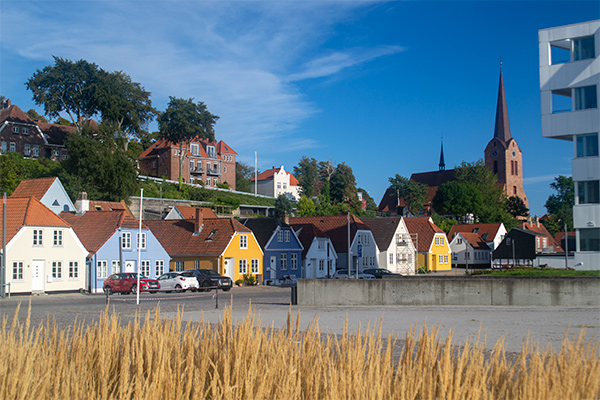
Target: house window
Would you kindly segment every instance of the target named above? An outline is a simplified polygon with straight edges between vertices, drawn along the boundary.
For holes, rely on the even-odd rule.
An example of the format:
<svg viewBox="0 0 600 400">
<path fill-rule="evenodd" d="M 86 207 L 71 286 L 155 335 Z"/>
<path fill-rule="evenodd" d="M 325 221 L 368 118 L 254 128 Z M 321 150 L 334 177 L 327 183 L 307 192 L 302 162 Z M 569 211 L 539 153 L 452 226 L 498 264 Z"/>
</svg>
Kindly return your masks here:
<svg viewBox="0 0 600 400">
<path fill-rule="evenodd" d="M 207 146 L 207 153 L 208 157 L 214 158 L 215 156 L 215 147 L 213 146 Z"/>
<path fill-rule="evenodd" d="M 594 134 L 582 135 L 577 136 L 576 143 L 576 147 L 577 157 L 589 157 L 598 156 L 599 152 L 598 139 L 598 134 Z"/>
<path fill-rule="evenodd" d="M 448 255 L 444 255 L 444 263 L 447 264 L 448 262 Z"/>
<path fill-rule="evenodd" d="M 290 232 L 291 231 L 287 230 L 285 232 L 285 242 L 290 242 Z"/>
<path fill-rule="evenodd" d="M 118 260 L 112 260 L 111 271 L 111 273 L 120 273 L 121 271 L 120 265 L 120 261 Z"/>
<path fill-rule="evenodd" d="M 594 36 L 580 37 L 582 38 L 573 39 L 573 61 L 577 61 L 587 59 L 594 59 L 595 55 Z"/>
<path fill-rule="evenodd" d="M 175 261 L 175 271 L 178 272 L 184 271 L 184 261 Z"/>
<path fill-rule="evenodd" d="M 259 272 L 259 260 L 257 259 L 252 259 L 251 262 L 251 273 L 254 274 L 258 274 Z"/>
<path fill-rule="evenodd" d="M 462 244 L 462 238 L 457 238 L 457 244 Z"/>
<path fill-rule="evenodd" d="M 121 247 L 124 249 L 130 249 L 131 247 L 131 233 L 129 232 L 123 232 L 121 238 Z"/>
<path fill-rule="evenodd" d="M 97 278 L 106 278 L 107 276 L 107 261 L 103 260 L 99 260 L 101 261 L 97 261 Z"/>
<path fill-rule="evenodd" d="M 328 270 L 332 272 L 333 274 L 333 260 L 328 260 Z"/>
<path fill-rule="evenodd" d="M 277 189 L 281 189 L 281 182 L 277 182 Z"/>
<path fill-rule="evenodd" d="M 43 231 L 34 229 L 33 232 L 33 245 L 36 246 L 42 246 L 43 244 Z"/>
<path fill-rule="evenodd" d="M 141 260 L 141 272 L 143 276 L 149 277 L 150 275 L 150 260 Z"/>
<path fill-rule="evenodd" d="M 199 269 L 200 267 L 200 260 L 194 260 L 194 267 L 195 269 Z"/>
<path fill-rule="evenodd" d="M 76 261 L 70 261 L 69 264 L 69 278 L 78 278 L 78 262 Z"/>
<path fill-rule="evenodd" d="M 16 143 L 14 142 L 10 142 L 9 147 L 9 151 L 14 152 L 16 152 Z"/>
<path fill-rule="evenodd" d="M 319 261 L 319 271 L 324 271 L 325 260 L 321 259 Z"/>
<path fill-rule="evenodd" d="M 437 247 L 440 243 L 440 239 L 441 238 L 437 237 L 435 239 L 435 244 Z"/>
<path fill-rule="evenodd" d="M 287 254 L 285 253 L 281 253 L 280 256 L 280 264 L 281 270 L 287 270 Z"/>
<path fill-rule="evenodd" d="M 394 264 L 394 255 L 395 254 L 391 253 L 389 255 L 389 264 L 392 265 Z"/>
<path fill-rule="evenodd" d="M 442 264 L 443 262 L 443 255 L 439 255 L 439 263 Z"/>
<path fill-rule="evenodd" d="M 33 148 L 33 156 L 35 157 L 39 157 L 39 147 L 38 145 L 34 145 Z"/>
<path fill-rule="evenodd" d="M 208 177 L 206 179 L 206 185 L 209 186 L 211 185 L 211 179 L 212 178 Z"/>
<path fill-rule="evenodd" d="M 596 204 L 600 203 L 600 181 L 596 180 L 597 181 L 583 181 L 577 182 L 578 194 L 578 204 Z"/>
<path fill-rule="evenodd" d="M 157 277 L 163 274 L 164 272 L 164 260 L 156 260 L 155 263 L 155 274 Z"/>
<path fill-rule="evenodd" d="M 283 242 L 283 231 L 279 230 L 281 231 L 278 231 L 277 236 L 277 241 L 279 242 Z"/>
<path fill-rule="evenodd" d="M 6 153 L 7 151 L 7 142 L 3 141 L 0 144 L 0 152 L 2 153 Z"/>
<path fill-rule="evenodd" d="M 62 262 L 60 261 L 53 261 L 52 264 L 52 278 L 59 279 L 62 277 Z"/>
<path fill-rule="evenodd" d="M 19 127 L 17 126 L 13 126 L 12 130 L 14 134 L 15 133 L 19 133 Z"/>
<path fill-rule="evenodd" d="M 224 173 L 227 173 L 227 166 L 224 166 Z"/>
<path fill-rule="evenodd" d="M 247 249 L 248 247 L 247 239 L 247 235 L 240 235 L 240 248 L 243 249 Z"/>
<path fill-rule="evenodd" d="M 63 245 L 62 238 L 62 230 L 54 230 L 53 235 L 53 245 L 56 246 L 61 246 Z"/>
<path fill-rule="evenodd" d="M 199 155 L 199 145 L 196 143 L 192 143 L 191 146 L 191 151 L 192 155 L 197 156 Z"/>
<path fill-rule="evenodd" d="M 15 261 L 14 263 L 13 261 L 13 266 L 12 279 L 15 280 L 22 280 L 23 278 L 23 262 L 21 261 Z"/>
<path fill-rule="evenodd" d="M 445 237 L 440 237 L 440 245 L 443 246 L 444 246 L 445 243 L 444 238 Z"/>
<path fill-rule="evenodd" d="M 24 155 L 26 156 L 30 156 L 31 152 L 31 145 L 29 144 L 25 144 L 24 147 Z"/>
<path fill-rule="evenodd" d="M 140 233 L 138 233 L 137 236 L 137 247 L 140 249 L 146 249 L 146 233 L 141 233 L 141 244 L 140 241 Z"/>
<path fill-rule="evenodd" d="M 297 270 L 297 255 L 296 253 L 292 253 L 290 256 L 290 262 L 291 270 Z"/>
<path fill-rule="evenodd" d="M 564 89 L 560 89 L 551 91 L 552 99 L 551 97 L 552 107 L 552 113 L 557 113 L 568 112 L 572 111 L 572 91 L 568 87 Z"/>
<path fill-rule="evenodd" d="M 193 172 L 194 168 L 194 160 L 190 160 L 190 172 Z"/>
<path fill-rule="evenodd" d="M 27 135 L 28 133 L 28 128 L 26 127 L 22 127 L 21 133 Z"/>
<path fill-rule="evenodd" d="M 240 259 L 239 262 L 239 274 L 246 274 L 247 272 L 247 260 L 245 259 Z"/>
<path fill-rule="evenodd" d="M 513 186 L 513 195 L 517 195 L 517 187 L 515 186 Z"/>
<path fill-rule="evenodd" d="M 318 239 L 318 250 L 324 250 L 325 248 L 325 240 L 323 239 Z"/>
<path fill-rule="evenodd" d="M 596 85 L 592 85 L 590 86 L 580 87 L 574 89 L 575 105 L 574 104 L 575 110 L 579 110 L 592 109 L 597 108 L 597 94 Z"/>
<path fill-rule="evenodd" d="M 53 156 L 58 157 L 59 155 L 59 151 L 57 150 L 53 150 L 52 152 Z"/>
<path fill-rule="evenodd" d="M 580 251 L 600 251 L 600 228 L 589 229 L 588 227 L 584 229 L 579 229 Z"/>
</svg>

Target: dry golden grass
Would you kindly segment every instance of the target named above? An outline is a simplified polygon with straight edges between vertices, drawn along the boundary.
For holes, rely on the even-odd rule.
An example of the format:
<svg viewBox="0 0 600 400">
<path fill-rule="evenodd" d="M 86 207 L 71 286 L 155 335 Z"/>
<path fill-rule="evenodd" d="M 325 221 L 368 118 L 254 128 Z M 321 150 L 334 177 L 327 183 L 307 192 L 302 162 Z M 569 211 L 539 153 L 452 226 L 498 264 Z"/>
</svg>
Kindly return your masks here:
<svg viewBox="0 0 600 400">
<path fill-rule="evenodd" d="M 393 337 L 381 338 L 381 329 L 373 328 L 337 336 L 322 334 L 316 319 L 306 331 L 299 331 L 299 317 L 289 316 L 287 326 L 281 329 L 263 328 L 259 317 L 250 309 L 242 324 L 233 324 L 231 309 L 226 310 L 220 323 L 214 326 L 206 323 L 183 323 L 180 312 L 175 320 L 162 320 L 158 309 L 125 325 L 116 314 L 106 311 L 98 322 L 89 326 L 77 321 L 71 329 L 60 330 L 48 322 L 33 329 L 28 321 L 21 325 L 16 318 L 3 320 L 0 335 L 0 399 L 297 399 L 598 399 L 600 395 L 600 364 L 598 338 L 586 341 L 582 332 L 576 340 L 564 339 L 560 351 L 556 352 L 549 347 L 539 351 L 526 337 L 521 354 L 515 359 L 508 360 L 500 340 L 490 354 L 478 340 L 458 346 L 452 341 L 452 332 L 446 340 L 438 339 L 438 328 L 412 329 L 399 356 L 392 351 L 397 344 Z"/>
</svg>

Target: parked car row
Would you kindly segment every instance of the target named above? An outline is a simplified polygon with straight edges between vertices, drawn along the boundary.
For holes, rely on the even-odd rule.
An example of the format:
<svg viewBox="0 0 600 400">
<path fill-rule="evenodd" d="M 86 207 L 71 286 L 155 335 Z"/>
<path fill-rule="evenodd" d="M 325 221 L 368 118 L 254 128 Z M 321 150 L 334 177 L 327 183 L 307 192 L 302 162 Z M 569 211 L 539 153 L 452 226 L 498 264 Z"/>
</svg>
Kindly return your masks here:
<svg viewBox="0 0 600 400">
<path fill-rule="evenodd" d="M 381 268 L 369 268 L 357 273 L 356 270 L 351 271 L 350 276 L 351 280 L 356 278 L 361 279 L 378 279 L 394 277 L 401 277 L 401 274 L 393 273 L 387 269 Z M 334 279 L 348 279 L 348 269 L 341 269 L 336 271 L 332 277 Z"/>
<path fill-rule="evenodd" d="M 211 291 L 214 287 L 228 292 L 233 286 L 233 282 L 229 277 L 223 276 L 212 270 L 208 269 L 192 269 L 181 272 L 168 272 L 161 275 L 158 279 L 154 279 L 139 275 L 139 286 L 140 292 L 156 293 L 159 291 L 163 291 L 167 293 L 175 292 L 180 293 L 189 290 L 193 292 L 198 291 Z M 138 284 L 138 277 L 137 273 L 126 272 L 113 274 L 104 280 L 103 291 L 108 295 L 115 293 L 130 294 L 137 294 Z"/>
</svg>

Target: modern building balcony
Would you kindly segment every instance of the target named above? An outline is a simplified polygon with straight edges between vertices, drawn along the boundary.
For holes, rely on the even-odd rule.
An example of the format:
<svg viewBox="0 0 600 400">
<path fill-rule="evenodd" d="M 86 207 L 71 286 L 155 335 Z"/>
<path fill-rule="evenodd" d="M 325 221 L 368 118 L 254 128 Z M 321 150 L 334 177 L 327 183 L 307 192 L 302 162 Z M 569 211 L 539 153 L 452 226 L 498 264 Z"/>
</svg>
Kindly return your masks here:
<svg viewBox="0 0 600 400">
<path fill-rule="evenodd" d="M 581 228 L 600 228 L 600 204 L 580 204 L 573 207 L 573 224 L 576 229 Z"/>
<path fill-rule="evenodd" d="M 218 168 L 207 167 L 207 174 L 210 175 L 218 176 L 221 175 L 220 169 Z"/>
<path fill-rule="evenodd" d="M 550 109 L 544 110 L 545 111 L 542 115 L 542 137 L 551 138 L 567 140 L 572 140 L 573 135 L 587 134 L 600 131 L 600 110 L 596 107 L 595 109 L 579 110 L 574 111 L 558 112 L 552 113 Z"/>
<path fill-rule="evenodd" d="M 199 165 L 190 171 L 191 174 L 204 174 L 205 172 L 204 168 L 201 166 Z"/>
</svg>

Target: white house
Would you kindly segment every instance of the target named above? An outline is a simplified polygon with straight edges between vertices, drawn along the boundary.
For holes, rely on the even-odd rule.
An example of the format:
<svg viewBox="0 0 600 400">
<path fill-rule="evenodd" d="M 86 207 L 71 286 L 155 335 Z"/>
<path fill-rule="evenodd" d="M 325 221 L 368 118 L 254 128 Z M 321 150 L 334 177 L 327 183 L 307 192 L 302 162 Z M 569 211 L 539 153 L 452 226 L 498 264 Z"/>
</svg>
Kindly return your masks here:
<svg viewBox="0 0 600 400">
<path fill-rule="evenodd" d="M 507 231 L 503 223 L 480 223 L 478 224 L 459 224 L 453 225 L 448 235 L 448 239 L 452 241 L 454 237 L 457 233 L 476 233 L 485 241 L 492 251 L 497 248 L 507 234 Z"/>
<path fill-rule="evenodd" d="M 402 217 L 394 217 L 392 218 L 363 218 L 362 220 L 371 230 L 377 245 L 378 253 L 379 267 L 387 269 L 394 273 L 405 275 L 414 275 L 416 262 L 416 249 L 406 226 Z"/>
<path fill-rule="evenodd" d="M 597 104 L 600 93 L 600 20 L 539 30 L 539 64 L 542 136 L 570 142 L 573 150 L 572 167 L 572 176 L 575 183 L 575 203 L 573 209 L 573 222 L 576 234 L 575 269 L 600 269 L 600 150 L 599 146 L 600 118 L 600 109 Z"/>
<path fill-rule="evenodd" d="M 475 233 L 464 233 L 458 232 L 450 242 L 450 247 L 453 257 L 453 264 L 457 266 L 459 265 L 473 267 L 491 267 L 491 254 L 492 250 L 479 234 Z"/>
<path fill-rule="evenodd" d="M 86 257 L 88 253 L 82 243 L 69 224 L 34 197 L 28 198 L 8 198 L 6 203 L 7 213 L 6 246 L 6 282 L 10 284 L 10 293 L 28 293 L 74 291 L 84 289 L 87 277 L 86 266 Z M 0 203 L 0 215 L 3 211 L 4 205 Z"/>
<path fill-rule="evenodd" d="M 313 279 L 331 277 L 336 271 L 337 254 L 329 237 L 322 231 L 313 224 L 303 224 L 293 224 L 292 226 L 303 247 L 302 256 L 302 278 L 307 279 Z"/>
<path fill-rule="evenodd" d="M 257 192 L 259 194 L 276 198 L 283 194 L 287 196 L 292 201 L 296 202 L 300 199 L 301 187 L 297 179 L 289 172 L 285 171 L 283 165 L 279 168 L 274 167 L 268 170 L 264 171 L 252 180 L 257 182 Z"/>
</svg>

